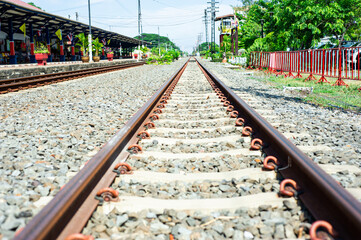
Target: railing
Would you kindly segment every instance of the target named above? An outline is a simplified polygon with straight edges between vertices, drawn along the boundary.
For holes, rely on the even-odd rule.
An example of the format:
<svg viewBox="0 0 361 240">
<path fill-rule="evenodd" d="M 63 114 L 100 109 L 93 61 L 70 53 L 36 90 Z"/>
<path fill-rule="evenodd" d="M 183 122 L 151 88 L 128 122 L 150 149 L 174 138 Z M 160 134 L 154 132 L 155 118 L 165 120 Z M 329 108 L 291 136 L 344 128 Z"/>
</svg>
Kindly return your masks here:
<svg viewBox="0 0 361 240">
<path fill-rule="evenodd" d="M 352 47 L 350 48 L 317 49 L 294 51 L 262 52 L 251 52 L 250 57 L 249 67 L 253 67 L 260 70 L 267 68 L 268 72 L 272 72 L 278 75 L 282 75 L 290 77 L 301 78 L 303 74 L 309 74 L 306 80 L 316 80 L 315 75 L 320 75 L 318 82 L 329 82 L 325 77 L 338 78 L 334 85 L 346 85 L 342 79 L 361 80 L 361 47 Z"/>
</svg>

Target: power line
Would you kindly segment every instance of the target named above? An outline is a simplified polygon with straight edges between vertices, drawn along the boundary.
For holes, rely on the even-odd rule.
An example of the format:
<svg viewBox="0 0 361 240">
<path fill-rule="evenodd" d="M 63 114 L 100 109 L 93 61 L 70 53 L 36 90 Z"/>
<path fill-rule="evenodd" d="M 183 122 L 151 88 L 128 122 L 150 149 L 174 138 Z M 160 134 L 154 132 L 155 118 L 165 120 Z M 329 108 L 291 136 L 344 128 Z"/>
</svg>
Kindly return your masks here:
<svg viewBox="0 0 361 240">
<path fill-rule="evenodd" d="M 115 1 L 119 4 L 117 5 L 119 5 L 125 10 L 128 15 L 131 11 L 126 7 L 118 0 Z"/>
<path fill-rule="evenodd" d="M 192 17 L 199 16 L 199 14 L 197 12 L 196 14 L 182 15 L 178 16 L 168 15 L 169 16 L 165 15 L 156 17 L 144 17 L 147 15 L 142 14 L 142 19 L 163 19 L 170 18 L 174 19 L 176 18 L 183 19 L 187 17 Z M 92 16 L 92 18 L 103 19 L 121 19 L 119 20 L 126 19 L 124 20 L 132 18 L 130 17 L 117 17 L 113 16 L 106 15 L 108 16 Z M 134 17 L 135 19 L 135 16 L 131 16 Z"/>
<path fill-rule="evenodd" d="M 165 3 L 161 2 L 158 0 L 153 0 L 153 1 L 158 3 L 159 4 L 167 6 L 173 8 L 181 10 L 184 10 L 190 12 L 194 12 L 189 10 L 179 8 Z"/>
</svg>

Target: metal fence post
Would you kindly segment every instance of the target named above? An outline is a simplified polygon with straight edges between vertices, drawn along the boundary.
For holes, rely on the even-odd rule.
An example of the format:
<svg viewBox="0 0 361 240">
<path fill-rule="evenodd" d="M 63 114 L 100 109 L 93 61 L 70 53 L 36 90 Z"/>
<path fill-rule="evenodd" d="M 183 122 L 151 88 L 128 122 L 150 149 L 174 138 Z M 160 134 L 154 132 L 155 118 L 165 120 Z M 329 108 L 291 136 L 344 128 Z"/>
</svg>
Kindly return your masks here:
<svg viewBox="0 0 361 240">
<path fill-rule="evenodd" d="M 325 82 L 329 83 L 325 77 L 324 75 L 325 71 L 325 49 L 323 49 L 322 54 L 322 74 L 321 78 L 316 82 L 318 83 Z"/>
<path fill-rule="evenodd" d="M 334 84 L 331 86 L 345 86 L 349 87 L 348 86 L 342 79 L 342 59 L 341 48 L 339 48 L 339 59 L 338 74 L 338 78 Z"/>
<path fill-rule="evenodd" d="M 297 75 L 293 78 L 302 78 L 302 75 L 300 73 L 301 70 L 300 69 L 301 56 L 301 52 L 297 52 L 298 56 L 298 68 Z"/>
<path fill-rule="evenodd" d="M 294 77 L 294 75 L 292 73 L 292 66 L 293 60 L 292 62 L 293 57 L 293 53 L 295 52 L 289 52 L 290 58 L 289 56 L 290 61 L 289 66 L 289 73 L 284 76 L 287 77 Z"/>
</svg>

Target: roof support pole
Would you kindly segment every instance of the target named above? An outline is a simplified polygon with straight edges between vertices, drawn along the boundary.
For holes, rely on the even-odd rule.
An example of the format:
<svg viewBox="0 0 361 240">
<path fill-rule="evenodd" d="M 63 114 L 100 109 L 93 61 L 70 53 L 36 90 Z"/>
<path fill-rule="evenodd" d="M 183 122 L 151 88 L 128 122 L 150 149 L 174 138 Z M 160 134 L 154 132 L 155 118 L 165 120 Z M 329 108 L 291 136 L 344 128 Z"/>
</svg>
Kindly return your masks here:
<svg viewBox="0 0 361 240">
<path fill-rule="evenodd" d="M 234 56 L 234 30 L 232 27 L 231 32 L 231 51 Z M 225 48 L 225 53 L 227 50 L 225 46 Z"/>
<path fill-rule="evenodd" d="M 60 62 L 65 62 L 64 47 L 63 36 L 61 36 L 60 45 Z M 60 34 L 62 35 L 62 31 Z"/>
<path fill-rule="evenodd" d="M 30 35 L 29 33 L 30 39 L 30 63 L 36 63 L 34 51 L 34 40 L 33 25 L 34 24 L 30 23 Z"/>
<path fill-rule="evenodd" d="M 51 44 L 50 40 L 50 36 L 49 27 L 46 27 L 46 32 L 47 44 L 48 52 L 49 50 L 48 56 L 48 60 L 46 61 L 51 62 L 52 62 L 51 48 L 50 44 Z"/>
<path fill-rule="evenodd" d="M 220 34 L 219 38 L 220 36 L 220 46 L 219 44 L 220 48 L 223 47 L 223 41 L 224 35 L 222 34 Z"/>
<path fill-rule="evenodd" d="M 236 26 L 235 31 L 235 37 L 234 35 L 235 43 L 235 56 L 238 56 L 238 26 Z"/>
<path fill-rule="evenodd" d="M 71 43 L 71 61 L 76 61 L 75 53 L 74 38 L 73 36 Z"/>
<path fill-rule="evenodd" d="M 13 23 L 12 18 L 9 18 L 9 31 L 8 35 L 10 43 L 10 54 L 9 58 L 10 64 L 16 64 L 17 62 L 16 56 L 15 53 L 15 46 L 13 36 Z"/>
</svg>

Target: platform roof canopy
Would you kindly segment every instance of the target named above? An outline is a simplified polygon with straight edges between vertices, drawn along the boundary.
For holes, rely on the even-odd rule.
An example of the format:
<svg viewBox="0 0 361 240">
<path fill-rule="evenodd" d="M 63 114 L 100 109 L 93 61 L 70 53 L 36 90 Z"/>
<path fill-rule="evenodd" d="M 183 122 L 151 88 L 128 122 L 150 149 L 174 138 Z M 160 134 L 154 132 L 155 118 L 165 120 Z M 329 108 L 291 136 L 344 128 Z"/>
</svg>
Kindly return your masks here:
<svg viewBox="0 0 361 240">
<path fill-rule="evenodd" d="M 19 0 L 0 0 L 1 31 L 9 33 L 9 23 L 8 19 L 12 18 L 13 24 L 13 33 L 22 33 L 19 29 L 26 22 L 26 30 L 28 36 L 30 29 L 29 24 L 32 23 L 34 32 L 48 26 L 50 34 L 55 35 L 56 30 L 61 29 L 63 34 L 63 38 L 65 38 L 67 34 L 71 33 L 74 35 L 83 32 L 88 35 L 89 29 L 89 25 L 69 19 L 48 13 L 24 2 Z M 139 45 L 139 40 L 116 33 L 92 26 L 92 32 L 93 38 L 99 37 L 100 40 L 104 38 L 107 40 L 111 39 L 110 47 L 111 45 L 118 46 L 120 42 L 123 48 L 133 47 Z"/>
</svg>

